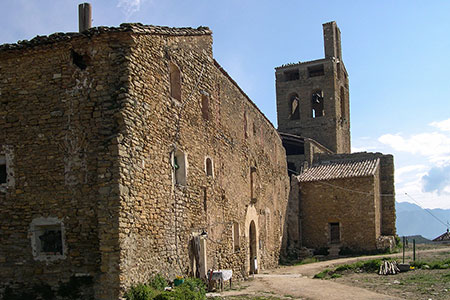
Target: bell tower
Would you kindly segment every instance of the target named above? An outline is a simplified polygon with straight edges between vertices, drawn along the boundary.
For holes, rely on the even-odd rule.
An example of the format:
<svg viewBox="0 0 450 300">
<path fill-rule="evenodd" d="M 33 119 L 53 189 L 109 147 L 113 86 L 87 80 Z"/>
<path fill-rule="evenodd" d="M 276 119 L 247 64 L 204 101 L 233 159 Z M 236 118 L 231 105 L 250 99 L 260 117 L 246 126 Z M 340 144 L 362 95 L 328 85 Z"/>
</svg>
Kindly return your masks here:
<svg viewBox="0 0 450 300">
<path fill-rule="evenodd" d="M 335 153 L 350 153 L 349 87 L 348 82 L 348 76 L 342 58 L 340 31 L 335 22 L 323 23 L 325 58 L 293 64 L 287 64 L 276 68 L 276 87 L 278 131 L 312 139 L 316 141 Z"/>
</svg>

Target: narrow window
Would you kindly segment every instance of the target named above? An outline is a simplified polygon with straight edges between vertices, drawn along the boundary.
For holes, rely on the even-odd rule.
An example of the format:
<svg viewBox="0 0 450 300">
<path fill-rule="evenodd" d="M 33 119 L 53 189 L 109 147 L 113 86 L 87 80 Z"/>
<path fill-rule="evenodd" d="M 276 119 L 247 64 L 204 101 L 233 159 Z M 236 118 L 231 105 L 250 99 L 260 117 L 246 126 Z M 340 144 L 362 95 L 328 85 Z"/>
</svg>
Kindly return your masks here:
<svg viewBox="0 0 450 300">
<path fill-rule="evenodd" d="M 329 223 L 330 229 L 330 242 L 333 244 L 340 243 L 340 227 L 339 223 Z"/>
<path fill-rule="evenodd" d="M 298 80 L 299 78 L 299 70 L 297 69 L 298 70 L 293 70 L 284 72 L 285 81 L 291 81 Z"/>
<path fill-rule="evenodd" d="M 170 93 L 171 97 L 180 101 L 181 101 L 181 74 L 179 68 L 174 63 L 170 62 L 169 64 L 170 80 Z"/>
<path fill-rule="evenodd" d="M 203 187 L 203 201 L 204 211 L 207 212 L 207 188 L 205 187 Z"/>
<path fill-rule="evenodd" d="M 324 65 L 322 64 L 314 66 L 312 66 L 307 68 L 309 77 L 323 76 L 324 74 Z"/>
<path fill-rule="evenodd" d="M 201 106 L 202 116 L 204 120 L 210 120 L 209 109 L 209 97 L 206 95 L 202 94 L 201 102 Z"/>
<path fill-rule="evenodd" d="M 240 232 L 239 223 L 235 222 L 233 222 L 233 246 L 234 252 L 238 252 L 240 249 Z"/>
<path fill-rule="evenodd" d="M 312 95 L 311 103 L 312 113 L 312 118 L 314 118 L 324 116 L 324 102 L 323 98 L 322 91 L 315 91 Z"/>
<path fill-rule="evenodd" d="M 7 182 L 7 175 L 6 160 L 4 156 L 0 156 L 0 184 L 6 184 Z"/>
<path fill-rule="evenodd" d="M 209 176 L 213 176 L 213 166 L 212 159 L 208 157 L 207 157 L 205 161 L 205 167 L 206 175 Z"/>
<path fill-rule="evenodd" d="M 343 87 L 341 87 L 340 90 L 340 103 L 341 113 L 341 117 L 342 119 L 346 119 L 346 115 L 345 102 L 345 92 Z"/>
<path fill-rule="evenodd" d="M 299 98 L 297 94 L 292 94 L 290 97 L 289 103 L 290 111 L 290 119 L 292 120 L 296 120 L 300 119 L 300 102 Z"/>
<path fill-rule="evenodd" d="M 337 73 L 337 78 L 340 79 L 341 75 L 341 69 L 339 61 L 336 65 Z"/>
<path fill-rule="evenodd" d="M 251 197 L 251 201 L 252 203 L 256 203 L 256 193 L 255 189 L 256 183 L 256 169 L 255 167 L 251 167 L 250 170 L 250 181 Z"/>
<path fill-rule="evenodd" d="M 248 128 L 247 115 L 245 111 L 244 114 L 244 138 L 247 139 L 248 137 L 248 131 L 247 128 L 248 130 L 247 126 Z"/>
<path fill-rule="evenodd" d="M 187 163 L 185 153 L 179 150 L 176 150 L 176 151 L 172 153 L 172 161 L 173 175 L 174 183 L 178 185 L 186 185 L 186 175 Z"/>
</svg>

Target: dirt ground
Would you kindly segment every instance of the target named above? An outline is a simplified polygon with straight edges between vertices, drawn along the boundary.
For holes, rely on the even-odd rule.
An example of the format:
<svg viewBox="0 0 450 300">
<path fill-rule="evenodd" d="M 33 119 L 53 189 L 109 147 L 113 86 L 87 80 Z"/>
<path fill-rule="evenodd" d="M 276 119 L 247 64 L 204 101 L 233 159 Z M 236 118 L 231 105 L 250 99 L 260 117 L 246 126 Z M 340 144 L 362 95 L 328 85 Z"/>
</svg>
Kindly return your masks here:
<svg viewBox="0 0 450 300">
<path fill-rule="evenodd" d="M 216 294 L 208 294 L 219 298 L 234 299 L 238 296 L 246 296 L 241 299 L 250 299 L 260 297 L 271 299 L 271 295 L 278 297 L 275 299 L 323 299 L 330 300 L 353 299 L 427 299 L 450 299 L 450 281 L 437 284 L 430 284 L 429 288 L 414 289 L 414 282 L 420 281 L 426 277 L 428 272 L 434 272 L 435 276 L 446 279 L 445 275 L 449 273 L 449 270 L 418 270 L 393 276 L 381 276 L 374 274 L 352 273 L 339 278 L 329 280 L 311 279 L 314 275 L 327 268 L 331 269 L 341 264 L 350 264 L 362 260 L 366 260 L 382 257 L 402 257 L 402 253 L 398 254 L 337 259 L 302 265 L 283 267 L 271 270 L 265 270 L 250 280 L 241 284 L 235 289 Z M 444 258 L 450 256 L 450 247 L 443 247 L 436 249 L 425 250 L 419 249 L 416 255 L 416 259 L 426 259 L 432 257 Z M 412 261 L 412 252 L 406 252 L 405 261 Z M 403 278 L 408 274 L 418 274 L 414 280 Z"/>
</svg>

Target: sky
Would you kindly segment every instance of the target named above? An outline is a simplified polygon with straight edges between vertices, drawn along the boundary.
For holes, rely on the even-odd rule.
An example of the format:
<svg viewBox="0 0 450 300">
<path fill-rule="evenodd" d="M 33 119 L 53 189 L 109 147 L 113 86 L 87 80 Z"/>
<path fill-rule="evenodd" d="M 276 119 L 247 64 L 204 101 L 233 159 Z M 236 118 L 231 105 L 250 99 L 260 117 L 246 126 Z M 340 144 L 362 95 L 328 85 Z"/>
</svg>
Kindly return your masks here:
<svg viewBox="0 0 450 300">
<path fill-rule="evenodd" d="M 412 202 L 426 208 L 450 208 L 450 17 L 450 1 L 382 0 L 373 1 L 291 0 L 280 1 L 260 0 L 163 0 L 92 0 L 93 14 L 93 26 L 115 26 L 129 22 L 176 27 L 189 27 L 208 26 L 213 32 L 213 50 L 215 58 L 250 97 L 276 127 L 276 117 L 274 68 L 283 64 L 324 58 L 322 24 L 331 21 L 336 21 L 341 31 L 343 58 L 350 80 L 350 120 L 352 139 L 352 151 L 368 151 L 394 154 L 395 164 L 396 200 Z M 0 44 L 10 43 L 56 32 L 73 32 L 78 30 L 78 5 L 81 1 L 57 0 L 0 0 Z"/>
</svg>

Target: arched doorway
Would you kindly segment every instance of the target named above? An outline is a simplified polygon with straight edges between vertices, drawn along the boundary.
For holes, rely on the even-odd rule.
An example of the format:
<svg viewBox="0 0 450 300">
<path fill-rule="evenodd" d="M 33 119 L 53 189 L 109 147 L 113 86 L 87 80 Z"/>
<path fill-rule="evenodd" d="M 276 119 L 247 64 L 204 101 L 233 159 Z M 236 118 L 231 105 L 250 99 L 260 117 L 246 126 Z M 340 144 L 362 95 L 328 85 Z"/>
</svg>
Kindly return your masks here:
<svg viewBox="0 0 450 300">
<path fill-rule="evenodd" d="M 257 246 L 256 229 L 255 222 L 252 220 L 249 227 L 249 254 L 250 262 L 249 260 L 250 266 L 250 274 L 256 274 L 258 270 L 257 265 Z"/>
</svg>

